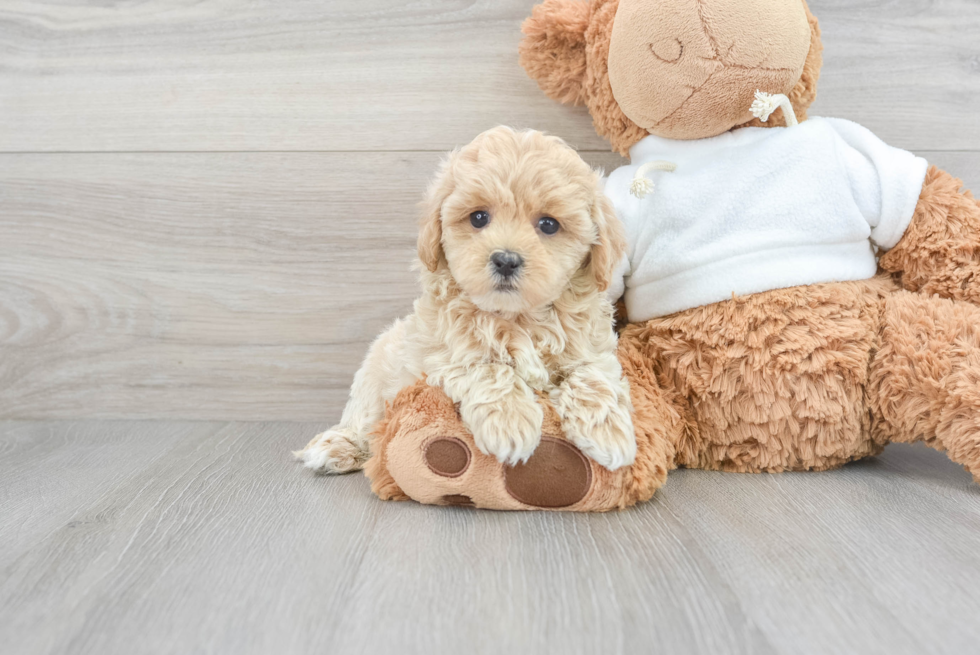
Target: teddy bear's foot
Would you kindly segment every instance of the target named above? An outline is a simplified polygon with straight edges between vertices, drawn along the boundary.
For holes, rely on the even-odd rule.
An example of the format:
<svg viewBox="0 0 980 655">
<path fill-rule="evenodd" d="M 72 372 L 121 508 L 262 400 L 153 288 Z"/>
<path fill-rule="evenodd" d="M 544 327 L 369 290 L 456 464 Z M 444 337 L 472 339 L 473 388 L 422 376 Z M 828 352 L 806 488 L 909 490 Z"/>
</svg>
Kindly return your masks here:
<svg viewBox="0 0 980 655">
<path fill-rule="evenodd" d="M 946 451 L 951 460 L 963 466 L 980 482 L 980 342 L 980 308 L 970 303 L 953 301 L 901 291 L 891 296 L 886 303 L 881 345 L 872 363 L 869 385 L 869 400 L 880 441 L 906 442 L 922 440 L 929 446 Z"/>
<path fill-rule="evenodd" d="M 499 510 L 527 510 L 606 511 L 624 508 L 649 498 L 664 481 L 669 467 L 668 453 L 662 442 L 652 443 L 649 432 L 642 432 L 636 462 L 613 472 L 592 460 L 563 434 L 560 418 L 550 403 L 542 402 L 543 419 L 538 446 L 525 462 L 509 466 L 480 450 L 452 401 L 443 391 L 422 381 L 400 392 L 371 436 L 371 458 L 364 467 L 374 492 L 384 499 L 399 500 L 413 499 L 424 504 L 465 506 Z M 640 417 L 648 418 L 649 402 L 641 395 Z"/>
<path fill-rule="evenodd" d="M 342 428 L 336 427 L 315 436 L 304 449 L 294 452 L 295 457 L 303 462 L 304 466 L 320 474 L 342 474 L 362 469 L 369 456 L 367 450 L 358 445 L 356 436 L 349 430 Z"/>
</svg>

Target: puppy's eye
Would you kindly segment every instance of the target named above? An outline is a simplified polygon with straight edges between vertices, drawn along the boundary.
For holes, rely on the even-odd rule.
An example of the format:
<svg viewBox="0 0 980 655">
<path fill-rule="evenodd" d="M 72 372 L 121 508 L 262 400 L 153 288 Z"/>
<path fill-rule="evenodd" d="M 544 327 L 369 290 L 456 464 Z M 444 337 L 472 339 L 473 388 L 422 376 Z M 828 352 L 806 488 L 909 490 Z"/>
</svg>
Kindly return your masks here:
<svg viewBox="0 0 980 655">
<path fill-rule="evenodd" d="M 490 216 L 488 212 L 480 210 L 470 214 L 470 219 L 471 225 L 475 228 L 480 229 L 486 226 L 490 221 Z"/>
<path fill-rule="evenodd" d="M 544 217 L 539 219 L 537 225 L 541 232 L 547 235 L 552 235 L 558 232 L 560 228 L 560 224 L 556 219 L 549 217 Z"/>
</svg>

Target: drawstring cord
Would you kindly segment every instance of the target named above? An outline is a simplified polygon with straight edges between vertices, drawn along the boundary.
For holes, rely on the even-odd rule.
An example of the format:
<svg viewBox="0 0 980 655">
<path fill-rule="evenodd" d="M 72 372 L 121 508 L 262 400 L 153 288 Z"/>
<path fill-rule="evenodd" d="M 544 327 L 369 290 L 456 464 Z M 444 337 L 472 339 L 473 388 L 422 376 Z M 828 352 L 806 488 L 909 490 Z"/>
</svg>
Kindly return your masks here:
<svg viewBox="0 0 980 655">
<path fill-rule="evenodd" d="M 767 122 L 771 114 L 778 108 L 782 109 L 785 121 L 787 127 L 793 127 L 798 125 L 798 120 L 791 103 L 787 96 L 783 94 L 769 94 L 757 90 L 755 94 L 755 99 L 750 108 L 752 115 L 763 122 Z"/>
<path fill-rule="evenodd" d="M 654 161 L 643 164 L 639 167 L 635 174 L 630 187 L 631 194 L 638 198 L 643 198 L 653 191 L 655 187 L 654 183 L 650 179 L 646 177 L 647 173 L 654 171 L 674 172 L 678 166 L 674 163 L 665 161 Z"/>
</svg>

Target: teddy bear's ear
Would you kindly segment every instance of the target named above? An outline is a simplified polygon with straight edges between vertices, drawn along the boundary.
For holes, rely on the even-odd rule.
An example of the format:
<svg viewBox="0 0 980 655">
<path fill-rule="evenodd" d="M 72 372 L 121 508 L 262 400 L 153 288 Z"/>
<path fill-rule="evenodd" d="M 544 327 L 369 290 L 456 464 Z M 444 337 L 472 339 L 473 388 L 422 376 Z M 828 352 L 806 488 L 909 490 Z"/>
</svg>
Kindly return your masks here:
<svg viewBox="0 0 980 655">
<path fill-rule="evenodd" d="M 590 3 L 574 0 L 548 0 L 534 7 L 532 14 L 521 26 L 525 36 L 520 45 L 520 62 L 530 77 L 537 82 L 546 95 L 559 102 L 578 105 L 584 102 L 583 88 L 587 65 L 585 34 L 589 23 Z"/>
<path fill-rule="evenodd" d="M 822 64 L 822 54 L 823 48 L 819 23 L 817 19 L 810 10 L 806 0 L 803 0 L 804 9 L 810 26 L 811 34 L 810 49 L 806 59 L 801 77 L 795 87 L 788 95 L 800 120 L 805 119 L 807 110 L 814 100 L 817 94 L 817 84 Z"/>
</svg>

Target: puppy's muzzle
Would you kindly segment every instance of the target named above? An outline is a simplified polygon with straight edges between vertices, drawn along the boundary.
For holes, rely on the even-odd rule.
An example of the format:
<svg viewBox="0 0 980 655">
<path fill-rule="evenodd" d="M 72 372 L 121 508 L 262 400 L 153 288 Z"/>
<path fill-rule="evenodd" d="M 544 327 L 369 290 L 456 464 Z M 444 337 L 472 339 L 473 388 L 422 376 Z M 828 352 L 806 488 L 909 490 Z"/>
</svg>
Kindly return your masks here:
<svg viewBox="0 0 980 655">
<path fill-rule="evenodd" d="M 523 258 L 515 252 L 507 250 L 501 250 L 493 253 L 490 258 L 495 273 L 504 279 L 509 279 L 515 276 L 520 270 L 524 263 Z"/>
</svg>

